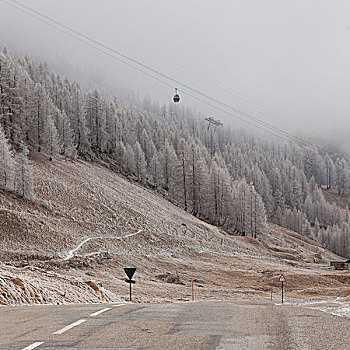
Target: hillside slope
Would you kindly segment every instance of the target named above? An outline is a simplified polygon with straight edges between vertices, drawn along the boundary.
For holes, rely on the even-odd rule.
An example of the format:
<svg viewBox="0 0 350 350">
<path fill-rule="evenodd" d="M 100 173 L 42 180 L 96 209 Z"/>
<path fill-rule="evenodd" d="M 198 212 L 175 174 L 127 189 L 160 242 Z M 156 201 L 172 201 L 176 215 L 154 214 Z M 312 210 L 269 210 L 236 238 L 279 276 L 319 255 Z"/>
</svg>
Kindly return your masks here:
<svg viewBox="0 0 350 350">
<path fill-rule="evenodd" d="M 224 223 L 227 230 L 244 235 L 256 236 L 266 232 L 266 220 L 305 235 L 315 237 L 323 246 L 342 256 L 350 257 L 350 219 L 348 211 L 327 202 L 321 188 L 330 186 L 345 195 L 350 195 L 350 164 L 342 156 L 335 153 L 329 156 L 313 145 L 267 137 L 227 126 L 214 129 L 208 127 L 204 116 L 184 104 L 161 105 L 148 99 L 113 97 L 111 90 L 105 94 L 98 90 L 86 91 L 78 83 L 55 73 L 46 64 L 13 55 L 6 50 L 0 51 L 1 81 L 0 105 L 0 148 L 1 158 L 0 187 L 1 191 L 10 191 L 29 200 L 34 199 L 33 179 L 28 164 L 29 147 L 50 159 L 56 159 L 63 155 L 66 159 L 109 160 L 115 169 L 153 187 L 173 201 L 204 218 L 211 224 Z M 121 221 L 121 227 L 116 227 L 103 220 L 96 224 L 96 219 L 105 208 L 93 213 L 86 209 L 91 226 L 81 223 L 82 216 L 78 209 L 86 211 L 79 201 L 73 208 L 59 202 L 49 205 L 45 191 L 40 198 L 45 201 L 40 208 L 30 208 L 32 219 L 35 215 L 44 216 L 41 229 L 56 232 L 59 248 L 49 240 L 43 242 L 41 251 L 34 248 L 34 254 L 60 253 L 73 244 L 77 238 L 85 236 L 87 229 L 106 234 L 106 230 L 113 229 L 118 234 L 135 226 L 129 221 L 125 227 L 123 216 L 116 211 L 114 219 Z M 28 241 L 30 235 L 36 248 L 35 227 L 22 215 L 12 220 L 11 225 L 27 225 L 23 239 Z M 62 187 L 64 182 L 53 188 L 54 192 L 66 190 L 70 196 L 87 184 L 83 182 L 74 184 L 76 189 L 72 191 Z M 74 233 L 66 235 L 55 228 L 55 224 Z M 96 193 L 92 192 L 87 199 L 86 205 L 93 203 Z M 9 246 L 6 254 L 11 255 L 11 249 L 17 252 L 17 247 Z M 106 206 L 111 210 L 115 210 L 113 200 Z M 43 206 L 49 211 L 53 209 L 55 216 L 43 211 Z M 16 210 L 11 210 L 6 214 L 17 216 Z M 62 195 L 58 192 L 58 200 L 63 201 Z M 45 216 L 51 217 L 47 223 Z"/>
<path fill-rule="evenodd" d="M 191 294 L 191 279 L 195 277 L 196 297 L 203 298 L 225 299 L 244 296 L 267 297 L 271 280 L 277 280 L 280 273 L 286 273 L 290 295 L 298 299 L 311 295 L 350 295 L 347 284 L 350 280 L 349 274 L 318 268 L 337 256 L 318 245 L 315 241 L 274 225 L 269 225 L 269 233 L 256 240 L 249 237 L 233 236 L 192 216 L 155 193 L 132 182 L 101 165 L 80 161 L 55 160 L 51 162 L 34 153 L 33 165 L 37 199 L 36 203 L 28 202 L 12 194 L 0 193 L 0 260 L 9 265 L 18 267 L 17 273 L 24 277 L 25 265 L 36 265 L 36 284 L 40 290 L 41 281 L 50 270 L 62 275 L 69 276 L 63 289 L 69 290 L 70 278 L 85 282 L 93 280 L 97 287 L 100 282 L 110 293 L 108 299 L 115 300 L 128 294 L 123 267 L 137 266 L 135 292 L 136 300 L 187 300 Z M 72 297 L 58 302 L 84 302 L 84 297 L 76 298 Z M 0 276 L 6 274 L 4 265 L 0 265 Z M 18 303 L 14 297 L 8 303 Z M 16 269 L 12 268 L 11 272 L 15 277 Z M 94 301 L 103 301 L 107 298 L 98 298 Z M 28 284 L 32 277 L 28 276 Z"/>
<path fill-rule="evenodd" d="M 349 195 L 339 194 L 337 190 L 331 189 L 330 190 L 322 189 L 322 192 L 326 200 L 330 203 L 334 203 L 339 207 L 345 209 L 346 207 L 349 208 L 350 206 L 350 197 Z"/>
</svg>

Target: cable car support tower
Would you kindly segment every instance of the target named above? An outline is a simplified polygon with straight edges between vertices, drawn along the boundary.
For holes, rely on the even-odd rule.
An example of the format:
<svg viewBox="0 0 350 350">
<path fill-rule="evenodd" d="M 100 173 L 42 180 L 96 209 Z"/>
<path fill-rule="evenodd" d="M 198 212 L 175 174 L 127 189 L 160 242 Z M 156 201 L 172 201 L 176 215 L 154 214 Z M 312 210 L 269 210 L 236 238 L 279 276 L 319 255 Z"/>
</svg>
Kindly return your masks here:
<svg viewBox="0 0 350 350">
<path fill-rule="evenodd" d="M 206 130 L 209 130 L 211 125 L 213 125 L 214 129 L 214 131 L 216 130 L 217 126 L 224 125 L 219 121 L 221 120 L 215 120 L 215 118 L 213 117 L 209 117 L 204 119 L 207 121 L 208 121 L 208 129 Z"/>
</svg>

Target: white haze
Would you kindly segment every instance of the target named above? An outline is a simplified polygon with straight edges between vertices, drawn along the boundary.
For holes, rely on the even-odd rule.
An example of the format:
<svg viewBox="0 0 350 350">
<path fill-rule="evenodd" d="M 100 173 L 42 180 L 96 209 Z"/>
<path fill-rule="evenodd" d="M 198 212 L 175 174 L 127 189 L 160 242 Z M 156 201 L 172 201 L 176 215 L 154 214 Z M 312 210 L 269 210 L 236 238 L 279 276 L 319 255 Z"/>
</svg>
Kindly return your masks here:
<svg viewBox="0 0 350 350">
<path fill-rule="evenodd" d="M 311 136 L 331 134 L 344 139 L 349 138 L 350 76 L 349 64 L 350 60 L 350 2 L 346 0 L 329 1 L 325 0 L 292 1 L 270 0 L 201 1 L 187 0 L 172 1 L 166 0 L 140 1 L 92 0 L 22 0 L 25 4 L 150 66 L 227 103 L 281 128 Z M 123 86 L 136 91 L 142 96 L 147 95 L 160 102 L 169 103 L 174 90 L 145 76 L 17 10 L 0 1 L 0 43 L 25 54 L 43 59 L 54 65 L 61 64 L 60 70 L 67 72 L 78 69 L 88 82 L 98 75 L 109 86 Z M 211 114 L 227 123 L 242 125 L 239 121 L 183 95 L 182 102 L 207 114 Z"/>
</svg>

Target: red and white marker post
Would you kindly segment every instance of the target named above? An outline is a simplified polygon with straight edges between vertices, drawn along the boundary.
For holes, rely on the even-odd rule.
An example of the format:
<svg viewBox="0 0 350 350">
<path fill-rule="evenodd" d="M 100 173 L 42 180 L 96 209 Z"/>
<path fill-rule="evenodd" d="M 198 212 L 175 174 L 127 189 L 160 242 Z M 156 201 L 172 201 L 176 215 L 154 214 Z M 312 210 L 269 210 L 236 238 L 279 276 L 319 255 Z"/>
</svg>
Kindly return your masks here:
<svg viewBox="0 0 350 350">
<path fill-rule="evenodd" d="M 273 291 L 273 280 L 271 280 L 271 295 L 270 299 L 272 302 L 273 297 L 272 299 Z"/>
</svg>

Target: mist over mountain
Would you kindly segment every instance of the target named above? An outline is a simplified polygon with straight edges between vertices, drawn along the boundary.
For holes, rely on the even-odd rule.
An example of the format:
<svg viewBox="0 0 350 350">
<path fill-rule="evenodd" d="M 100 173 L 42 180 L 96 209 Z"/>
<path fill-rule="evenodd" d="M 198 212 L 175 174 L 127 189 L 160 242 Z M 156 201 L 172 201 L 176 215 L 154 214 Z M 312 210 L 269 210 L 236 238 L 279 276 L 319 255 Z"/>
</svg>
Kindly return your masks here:
<svg viewBox="0 0 350 350">
<path fill-rule="evenodd" d="M 1 135 L 1 188 L 35 202 L 34 181 L 28 161 L 28 148 L 41 153 L 51 160 L 61 156 L 74 160 L 78 158 L 104 162 L 112 168 L 157 191 L 187 211 L 207 222 L 220 226 L 232 234 L 257 238 L 268 231 L 266 221 L 272 222 L 318 240 L 327 247 L 341 255 L 348 256 L 350 247 L 348 239 L 350 229 L 348 209 L 326 201 L 322 189 L 345 195 L 350 194 L 350 172 L 349 163 L 339 155 L 325 153 L 318 148 L 275 138 L 260 137 L 246 131 L 223 126 L 207 125 L 203 116 L 195 111 L 174 103 L 161 105 L 148 98 L 141 100 L 130 96 L 125 100 L 119 96 L 110 99 L 97 90 L 83 90 L 77 81 L 72 81 L 51 71 L 47 64 L 22 57 L 13 56 L 5 49 L 0 57 L 0 112 L 2 128 Z"/>
<path fill-rule="evenodd" d="M 2 188 L 35 202 L 34 180 L 30 174 L 29 150 L 41 151 L 50 159 L 60 156 L 76 159 L 108 160 L 116 170 L 158 191 L 188 211 L 208 222 L 223 226 L 231 233 L 256 237 L 266 230 L 266 221 L 270 221 L 317 239 L 326 246 L 343 255 L 348 254 L 348 243 L 339 244 L 339 240 L 347 240 L 348 210 L 325 201 L 322 190 L 335 191 L 344 196 L 350 193 L 348 104 L 345 93 L 349 77 L 344 69 L 350 53 L 345 44 L 348 34 L 347 18 L 342 14 L 350 6 L 343 0 L 332 6 L 320 5 L 318 16 L 312 24 L 308 19 L 314 8 L 312 2 L 303 5 L 302 11 L 273 0 L 263 6 L 255 0 L 252 4 L 226 3 L 213 7 L 203 2 L 199 13 L 195 2 L 178 2 L 177 7 L 182 11 L 170 11 L 169 2 L 117 4 L 111 1 L 101 2 L 64 1 L 59 3 L 31 0 L 25 4 L 15 1 L 0 1 L 0 10 L 7 15 L 0 23 L 1 41 L 5 48 L 1 56 L 1 102 Z M 171 104 L 174 84 L 180 83 L 181 105 Z M 224 126 L 206 125 L 205 120 L 209 115 L 224 122 Z M 18 21 L 17 31 L 13 31 L 9 21 Z"/>
<path fill-rule="evenodd" d="M 340 148 L 347 151 L 347 135 L 338 135 L 337 130 L 349 128 L 347 91 L 350 77 L 347 69 L 350 53 L 348 46 L 349 28 L 347 15 L 350 4 L 342 0 L 334 4 L 314 0 L 301 4 L 290 4 L 274 0 L 262 3 L 256 0 L 249 2 L 239 1 L 233 2 L 225 1 L 214 6 L 209 2 L 179 1 L 175 5 L 170 1 L 155 1 L 151 4 L 140 1 L 117 3 L 113 1 L 59 1 L 27 0 L 26 5 L 119 51 L 243 111 L 290 132 L 302 134 L 313 142 L 321 137 L 329 144 L 336 138 Z M 109 91 L 119 85 L 137 93 L 142 98 L 148 94 L 161 103 L 168 103 L 173 93 L 173 88 L 165 86 L 87 45 L 40 21 L 8 4 L 0 2 L 0 12 L 4 15 L 0 23 L 0 42 L 34 58 L 50 62 L 56 70 L 70 74 L 80 68 L 79 81 L 97 85 L 100 79 Z M 182 95 L 182 101 L 208 115 L 213 115 L 227 124 L 249 128 L 250 126 L 234 117 L 206 105 L 189 96 Z"/>
</svg>

